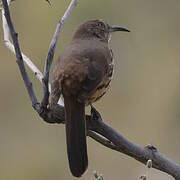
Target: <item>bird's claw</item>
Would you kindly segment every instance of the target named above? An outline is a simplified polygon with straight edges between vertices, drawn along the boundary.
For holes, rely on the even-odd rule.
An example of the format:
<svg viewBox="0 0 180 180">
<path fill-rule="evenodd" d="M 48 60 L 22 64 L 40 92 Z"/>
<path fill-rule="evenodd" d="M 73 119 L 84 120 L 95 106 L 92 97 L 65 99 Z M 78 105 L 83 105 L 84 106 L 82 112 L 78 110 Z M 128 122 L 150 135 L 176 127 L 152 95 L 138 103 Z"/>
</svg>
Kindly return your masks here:
<svg viewBox="0 0 180 180">
<path fill-rule="evenodd" d="M 101 115 L 100 114 L 91 103 L 90 107 L 91 105 L 91 119 L 94 120 L 98 120 L 102 121 Z"/>
</svg>

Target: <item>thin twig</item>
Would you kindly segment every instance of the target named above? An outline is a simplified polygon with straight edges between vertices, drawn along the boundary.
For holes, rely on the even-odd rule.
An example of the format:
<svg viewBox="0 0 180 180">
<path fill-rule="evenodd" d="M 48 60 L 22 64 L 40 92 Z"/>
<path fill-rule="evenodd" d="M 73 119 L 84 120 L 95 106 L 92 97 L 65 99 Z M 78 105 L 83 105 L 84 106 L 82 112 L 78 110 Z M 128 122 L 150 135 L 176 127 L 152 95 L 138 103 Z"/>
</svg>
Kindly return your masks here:
<svg viewBox="0 0 180 180">
<path fill-rule="evenodd" d="M 8 4 L 10 3 L 10 0 L 7 2 L 6 0 L 2 0 L 3 4 L 3 11 L 6 18 L 6 19 L 10 32 L 13 42 L 16 55 L 17 63 L 19 67 L 19 69 L 23 78 L 24 82 L 33 106 L 38 111 L 39 111 L 38 102 L 35 94 L 33 89 L 31 81 L 30 81 L 26 71 L 25 68 L 22 55 L 21 52 L 18 41 L 18 35 L 15 31 L 13 24 L 11 20 Z"/>
<path fill-rule="evenodd" d="M 144 180 L 149 180 L 150 169 L 152 168 L 152 160 L 149 159 L 146 164 L 146 173 L 140 176 L 139 179 Z"/>
<path fill-rule="evenodd" d="M 152 168 L 152 161 L 153 160 L 149 159 L 146 164 L 146 174 L 147 180 L 149 180 L 150 169 Z"/>
<path fill-rule="evenodd" d="M 91 180 L 103 180 L 104 179 L 102 174 L 98 174 L 97 171 L 94 171 L 93 174 L 93 178 L 92 176 Z"/>
<path fill-rule="evenodd" d="M 14 54 L 15 54 L 15 52 L 14 45 L 11 43 L 10 38 L 10 34 L 8 25 L 6 19 L 4 15 L 4 10 L 2 7 L 2 20 L 3 26 L 4 38 L 4 42 L 7 48 Z M 34 74 L 39 81 L 40 79 L 40 83 L 41 81 L 42 83 L 43 75 L 39 69 L 32 63 L 31 59 L 26 56 L 25 54 L 21 53 L 23 58 L 23 60 L 31 70 Z M 7 1 L 8 3 L 9 6 L 12 0 L 9 0 Z"/>
<path fill-rule="evenodd" d="M 49 5 L 51 5 L 51 1 L 50 0 L 46 0 L 46 3 L 47 1 Z"/>
<path fill-rule="evenodd" d="M 47 107 L 47 105 L 50 103 L 48 102 L 49 96 L 49 91 L 48 86 L 49 80 L 50 66 L 51 66 L 54 55 L 55 50 L 56 46 L 59 36 L 59 35 L 62 30 L 62 28 L 68 17 L 72 12 L 73 8 L 77 5 L 77 0 L 72 0 L 68 7 L 63 16 L 59 21 L 56 27 L 56 29 L 50 44 L 47 57 L 45 63 L 44 71 L 43 84 L 43 94 L 42 103 L 41 101 L 42 106 Z M 60 98 L 61 103 L 59 104 L 63 104 L 61 99 Z"/>
</svg>

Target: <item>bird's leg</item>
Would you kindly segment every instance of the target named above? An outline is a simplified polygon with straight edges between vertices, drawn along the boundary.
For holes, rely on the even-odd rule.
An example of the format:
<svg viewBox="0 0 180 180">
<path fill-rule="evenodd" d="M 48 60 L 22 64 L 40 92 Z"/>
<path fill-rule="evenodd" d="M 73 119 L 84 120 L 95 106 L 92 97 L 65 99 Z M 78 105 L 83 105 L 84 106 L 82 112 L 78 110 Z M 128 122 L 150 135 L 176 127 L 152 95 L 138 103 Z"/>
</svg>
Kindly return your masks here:
<svg viewBox="0 0 180 180">
<path fill-rule="evenodd" d="M 93 120 L 94 122 L 94 120 L 98 121 L 102 121 L 101 115 L 100 114 L 95 108 L 92 104 L 90 104 L 91 108 L 91 120 Z"/>
<path fill-rule="evenodd" d="M 94 131 L 98 133 L 99 132 L 95 130 L 99 130 L 96 128 L 99 127 L 100 124 L 102 124 L 102 119 L 100 113 L 96 110 L 92 104 L 90 104 L 91 108 L 91 114 L 88 119 L 87 124 L 88 122 L 88 130 L 90 130 Z"/>
</svg>

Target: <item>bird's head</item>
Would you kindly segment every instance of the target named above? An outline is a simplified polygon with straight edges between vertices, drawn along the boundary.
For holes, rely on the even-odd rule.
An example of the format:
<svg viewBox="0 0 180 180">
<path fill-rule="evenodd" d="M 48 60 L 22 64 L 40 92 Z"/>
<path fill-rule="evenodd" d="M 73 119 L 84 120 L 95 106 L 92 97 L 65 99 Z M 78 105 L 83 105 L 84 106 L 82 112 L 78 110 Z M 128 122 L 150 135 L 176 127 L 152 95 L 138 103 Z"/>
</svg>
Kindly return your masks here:
<svg viewBox="0 0 180 180">
<path fill-rule="evenodd" d="M 80 39 L 89 38 L 97 38 L 101 40 L 101 41 L 108 42 L 110 38 L 110 36 L 112 32 L 120 31 L 131 32 L 128 29 L 121 27 L 117 25 L 111 25 L 113 26 L 108 25 L 105 21 L 101 20 L 90 20 L 80 25 L 76 31 L 74 35 L 73 39 L 82 38 Z"/>
</svg>

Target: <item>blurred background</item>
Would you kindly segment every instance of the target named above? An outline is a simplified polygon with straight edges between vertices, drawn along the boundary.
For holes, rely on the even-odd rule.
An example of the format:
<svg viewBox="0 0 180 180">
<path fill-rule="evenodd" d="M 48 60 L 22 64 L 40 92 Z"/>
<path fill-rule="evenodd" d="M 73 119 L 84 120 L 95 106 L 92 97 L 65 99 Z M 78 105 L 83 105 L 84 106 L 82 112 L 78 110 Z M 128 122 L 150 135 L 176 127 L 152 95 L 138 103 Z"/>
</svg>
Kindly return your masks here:
<svg viewBox="0 0 180 180">
<path fill-rule="evenodd" d="M 75 30 L 79 24 L 89 19 L 104 19 L 110 24 L 118 24 L 131 30 L 131 33 L 117 33 L 112 36 L 110 45 L 114 51 L 115 59 L 115 72 L 113 81 L 109 92 L 95 106 L 101 113 L 105 121 L 129 139 L 143 146 L 150 143 L 157 147 L 160 151 L 175 162 L 180 163 L 180 59 L 180 1 L 178 0 L 113 0 L 109 1 L 99 0 L 79 0 L 79 3 L 66 23 L 61 34 L 59 43 L 56 50 L 55 60 L 70 41 Z M 69 172 L 66 154 L 65 133 L 63 125 L 49 125 L 42 121 L 35 112 L 32 107 L 17 66 L 15 57 L 4 45 L 2 28 L 0 28 L 0 55 L 1 59 L 0 74 L 0 180 L 47 180 L 54 179 L 69 180 L 74 179 Z M 44 0 L 33 0 L 29 1 L 17 0 L 11 4 L 11 11 L 15 27 L 18 33 L 22 51 L 29 56 L 38 67 L 42 70 L 50 41 L 58 20 L 63 14 L 70 1 L 68 0 L 51 0 L 53 6 L 49 6 Z M 131 158 L 119 153 L 106 148 L 89 138 L 88 139 L 89 167 L 87 173 L 80 179 L 85 180 L 91 179 L 94 169 L 103 174 L 105 180 L 121 179 L 132 180 L 137 180 L 141 174 L 145 174 L 145 166 Z M 151 179 L 166 180 L 171 180 L 173 178 L 161 172 L 152 169 L 150 175 Z M 41 99 L 42 90 L 41 85 L 29 70 L 29 73 L 39 99 Z"/>
</svg>

